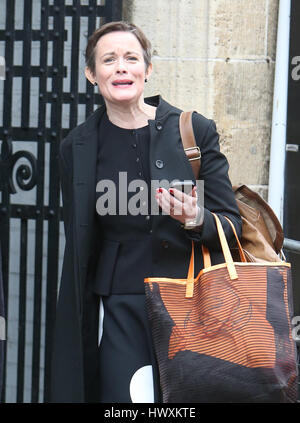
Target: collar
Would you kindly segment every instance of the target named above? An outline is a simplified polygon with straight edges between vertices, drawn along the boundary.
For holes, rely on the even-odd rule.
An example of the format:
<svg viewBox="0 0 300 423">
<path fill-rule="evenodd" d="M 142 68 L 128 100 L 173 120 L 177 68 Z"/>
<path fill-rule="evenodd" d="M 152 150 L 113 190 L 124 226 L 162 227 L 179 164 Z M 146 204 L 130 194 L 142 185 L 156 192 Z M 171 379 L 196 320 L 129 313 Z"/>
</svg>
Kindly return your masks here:
<svg viewBox="0 0 300 423">
<path fill-rule="evenodd" d="M 106 110 L 105 104 L 100 106 L 97 110 L 90 115 L 86 121 L 74 129 L 75 133 L 74 135 L 82 136 L 82 135 L 86 136 L 90 133 L 97 131 L 98 126 L 99 122 L 103 115 Z M 164 119 L 171 111 L 176 111 L 180 113 L 180 110 L 170 104 L 161 97 L 161 95 L 154 95 L 156 96 L 147 97 L 143 100 L 148 104 L 157 107 L 155 118 L 153 122 Z"/>
</svg>

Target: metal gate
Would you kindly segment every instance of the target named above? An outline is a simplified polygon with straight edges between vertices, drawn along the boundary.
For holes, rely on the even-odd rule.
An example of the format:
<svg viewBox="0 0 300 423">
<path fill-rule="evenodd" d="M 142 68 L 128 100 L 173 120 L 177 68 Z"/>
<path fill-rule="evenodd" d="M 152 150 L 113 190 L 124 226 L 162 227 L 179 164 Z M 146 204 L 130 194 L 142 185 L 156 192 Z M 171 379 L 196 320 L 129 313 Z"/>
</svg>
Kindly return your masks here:
<svg viewBox="0 0 300 423">
<path fill-rule="evenodd" d="M 0 82 L 0 238 L 2 250 L 3 276 L 7 330 L 4 388 L 2 394 L 2 402 L 47 402 L 49 398 L 50 372 L 50 359 L 53 325 L 64 244 L 58 165 L 59 143 L 73 127 L 84 120 L 101 102 L 101 98 L 84 78 L 84 51 L 88 36 L 104 22 L 121 19 L 121 0 L 0 0 L 0 55 L 5 58 L 5 80 Z"/>
</svg>

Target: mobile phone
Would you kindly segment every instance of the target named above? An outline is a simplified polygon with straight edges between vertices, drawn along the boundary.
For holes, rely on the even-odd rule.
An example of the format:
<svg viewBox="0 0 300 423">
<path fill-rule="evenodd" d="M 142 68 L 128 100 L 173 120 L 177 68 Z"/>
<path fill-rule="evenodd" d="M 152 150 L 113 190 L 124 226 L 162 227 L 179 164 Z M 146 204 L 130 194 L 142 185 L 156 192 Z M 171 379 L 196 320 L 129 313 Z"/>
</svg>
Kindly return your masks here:
<svg viewBox="0 0 300 423">
<path fill-rule="evenodd" d="M 185 194 L 189 194 L 192 190 L 195 184 L 194 183 L 192 180 L 186 180 L 180 181 L 180 180 L 178 181 L 173 181 L 170 185 L 171 188 L 174 188 L 179 190 L 185 193 Z"/>
</svg>

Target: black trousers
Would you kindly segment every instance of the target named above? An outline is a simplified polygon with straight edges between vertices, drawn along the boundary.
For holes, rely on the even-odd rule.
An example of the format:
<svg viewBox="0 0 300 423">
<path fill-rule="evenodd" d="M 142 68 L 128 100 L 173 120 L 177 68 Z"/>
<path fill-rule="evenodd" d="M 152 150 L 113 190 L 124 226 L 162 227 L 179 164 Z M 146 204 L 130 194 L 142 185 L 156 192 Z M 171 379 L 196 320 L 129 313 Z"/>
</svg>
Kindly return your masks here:
<svg viewBox="0 0 300 423">
<path fill-rule="evenodd" d="M 100 402 L 105 403 L 143 403 L 159 402 L 160 395 L 159 388 L 159 376 L 152 343 L 149 325 L 146 313 L 145 294 L 118 294 L 113 294 L 102 298 L 104 317 L 99 321 L 102 328 L 102 334 L 99 346 L 100 364 Z"/>
</svg>

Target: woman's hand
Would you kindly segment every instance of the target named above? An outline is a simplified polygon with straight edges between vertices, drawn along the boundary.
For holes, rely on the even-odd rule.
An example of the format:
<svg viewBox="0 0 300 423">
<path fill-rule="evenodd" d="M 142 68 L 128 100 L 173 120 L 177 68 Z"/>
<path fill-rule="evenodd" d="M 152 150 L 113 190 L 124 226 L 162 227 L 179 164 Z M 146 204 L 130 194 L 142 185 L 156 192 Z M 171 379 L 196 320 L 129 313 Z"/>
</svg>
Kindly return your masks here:
<svg viewBox="0 0 300 423">
<path fill-rule="evenodd" d="M 196 186 L 194 186 L 190 194 L 186 194 L 174 188 L 170 188 L 169 190 L 162 188 L 157 188 L 155 197 L 159 205 L 164 212 L 168 214 L 173 218 L 179 221 L 184 225 L 187 221 L 196 219 L 199 214 L 200 209 L 197 203 L 197 197 Z"/>
</svg>

